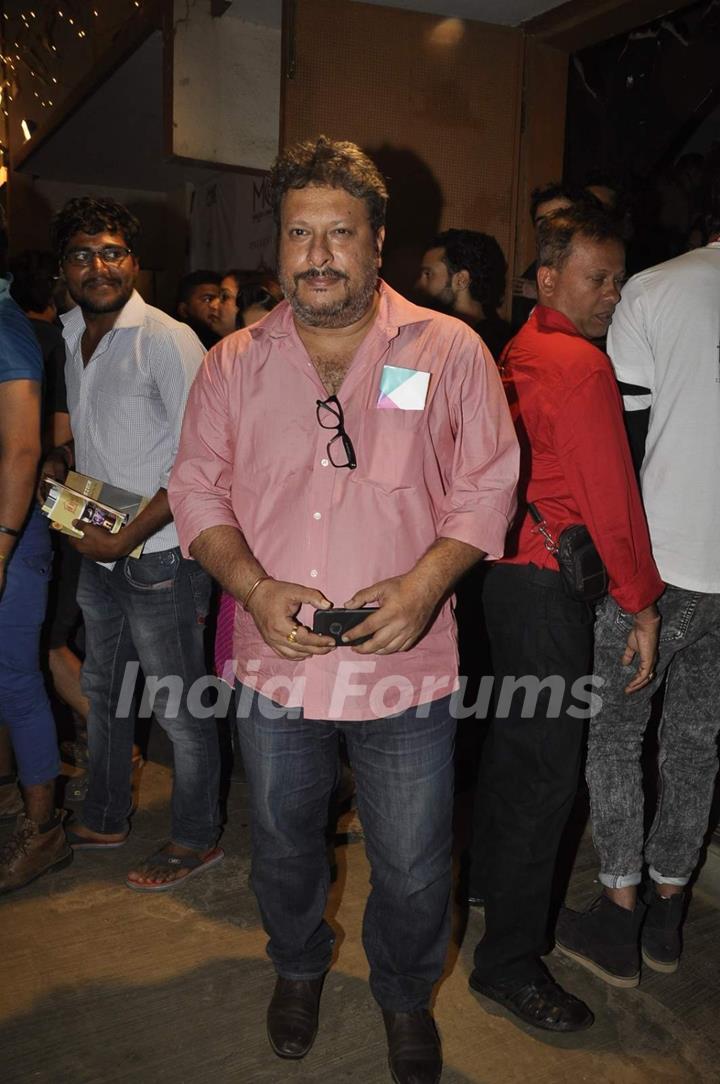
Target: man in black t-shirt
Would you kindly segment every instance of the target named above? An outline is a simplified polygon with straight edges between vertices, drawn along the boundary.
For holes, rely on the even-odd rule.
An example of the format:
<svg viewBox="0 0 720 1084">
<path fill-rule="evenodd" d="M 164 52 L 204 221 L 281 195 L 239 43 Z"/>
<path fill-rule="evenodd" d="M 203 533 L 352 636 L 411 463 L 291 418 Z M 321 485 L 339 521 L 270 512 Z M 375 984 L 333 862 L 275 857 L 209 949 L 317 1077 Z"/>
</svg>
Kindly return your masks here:
<svg viewBox="0 0 720 1084">
<path fill-rule="evenodd" d="M 502 300 L 505 286 L 506 262 L 499 244 L 492 236 L 477 231 L 461 229 L 450 229 L 436 236 L 423 258 L 416 288 L 449 313 L 471 325 L 484 341 L 496 360 L 512 334 L 509 324 L 499 316 L 497 310 Z"/>
</svg>

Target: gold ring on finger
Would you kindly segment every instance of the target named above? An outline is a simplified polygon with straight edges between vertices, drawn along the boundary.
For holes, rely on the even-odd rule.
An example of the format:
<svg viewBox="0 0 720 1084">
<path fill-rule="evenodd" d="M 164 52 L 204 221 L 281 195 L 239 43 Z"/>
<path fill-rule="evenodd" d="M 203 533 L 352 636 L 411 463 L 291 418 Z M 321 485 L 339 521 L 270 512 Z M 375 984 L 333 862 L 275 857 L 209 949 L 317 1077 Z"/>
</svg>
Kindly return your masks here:
<svg viewBox="0 0 720 1084">
<path fill-rule="evenodd" d="M 287 636 L 287 641 L 292 644 L 295 643 L 299 629 L 299 625 L 295 625 L 291 631 Z"/>
</svg>

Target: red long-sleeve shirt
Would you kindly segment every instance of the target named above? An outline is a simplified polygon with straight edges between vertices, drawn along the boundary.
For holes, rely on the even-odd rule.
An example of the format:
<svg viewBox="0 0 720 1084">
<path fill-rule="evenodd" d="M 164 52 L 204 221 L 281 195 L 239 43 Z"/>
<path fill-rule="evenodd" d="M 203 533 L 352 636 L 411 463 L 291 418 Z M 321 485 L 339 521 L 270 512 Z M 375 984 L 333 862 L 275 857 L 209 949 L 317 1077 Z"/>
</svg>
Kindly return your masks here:
<svg viewBox="0 0 720 1084">
<path fill-rule="evenodd" d="M 527 511 L 527 500 L 537 505 L 555 538 L 570 524 L 585 523 L 608 570 L 611 595 L 625 612 L 636 613 L 657 599 L 664 587 L 652 556 L 648 530 L 623 424 L 621 401 L 608 356 L 581 335 L 569 319 L 556 310 L 538 305 L 523 328 L 507 346 L 502 361 L 503 379 L 521 447 L 520 510 L 507 543 L 505 563 L 527 564 L 557 570 L 557 564 Z"/>
</svg>

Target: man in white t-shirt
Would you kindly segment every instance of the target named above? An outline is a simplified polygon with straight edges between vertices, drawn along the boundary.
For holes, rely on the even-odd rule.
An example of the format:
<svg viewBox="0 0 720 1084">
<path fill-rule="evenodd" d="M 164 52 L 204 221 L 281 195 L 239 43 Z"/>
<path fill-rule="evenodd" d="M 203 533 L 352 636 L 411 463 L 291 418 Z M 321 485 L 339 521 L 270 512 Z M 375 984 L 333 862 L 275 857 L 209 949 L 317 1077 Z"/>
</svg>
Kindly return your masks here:
<svg viewBox="0 0 720 1084">
<path fill-rule="evenodd" d="M 650 416 L 641 480 L 654 557 L 667 587 L 658 604 L 663 620 L 655 679 L 640 692 L 624 697 L 618 674 L 629 660 L 624 651 L 631 619 L 609 598 L 600 611 L 596 627 L 595 672 L 603 679 L 601 711 L 590 722 L 587 768 L 595 846 L 600 857 L 603 894 L 588 912 L 562 911 L 555 936 L 560 949 L 614 986 L 631 987 L 639 983 L 640 957 L 653 971 L 672 972 L 678 968 L 687 884 L 695 868 L 706 831 L 717 771 L 720 683 L 720 217 L 708 245 L 637 274 L 627 284 L 611 325 L 607 347 L 619 381 L 648 389 Z M 644 839 L 641 751 L 651 698 L 666 678 L 658 760 L 660 800 L 650 832 Z M 647 862 L 650 879 L 643 902 L 637 899 L 643 864 Z M 646 405 L 640 396 L 631 404 L 640 410 Z"/>
</svg>

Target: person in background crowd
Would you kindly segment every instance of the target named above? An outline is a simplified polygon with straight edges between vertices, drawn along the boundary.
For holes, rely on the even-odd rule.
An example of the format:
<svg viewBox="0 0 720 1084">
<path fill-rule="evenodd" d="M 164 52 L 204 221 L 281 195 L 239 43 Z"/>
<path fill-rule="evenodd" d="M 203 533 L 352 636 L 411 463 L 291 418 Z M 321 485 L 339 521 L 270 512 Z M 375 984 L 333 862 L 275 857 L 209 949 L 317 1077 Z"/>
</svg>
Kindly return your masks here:
<svg viewBox="0 0 720 1084">
<path fill-rule="evenodd" d="M 221 282 L 219 334 L 222 337 L 259 319 L 282 299 L 282 290 L 274 278 L 266 272 L 254 272 L 236 269 L 225 272 Z M 243 310 L 256 303 L 258 308 L 249 321 L 243 318 Z M 250 296 L 247 291 L 257 291 L 256 301 L 248 300 Z M 241 292 L 243 297 L 241 309 L 238 298 Z"/>
<path fill-rule="evenodd" d="M 64 835 L 60 811 L 55 808 L 55 793 L 59 762 L 55 723 L 39 666 L 39 638 L 44 617 L 51 560 L 49 525 L 33 502 L 41 450 L 42 354 L 30 322 L 10 295 L 8 278 L 0 277 L 0 725 L 0 814 L 11 815 L 17 807 L 17 789 L 11 754 L 14 750 L 22 792 L 22 807 L 18 814 L 16 830 L 0 852 L 0 894 L 16 890 L 50 870 L 63 868 L 73 856 Z M 0 225 L 0 271 L 4 271 L 7 240 L 3 221 Z"/>
<path fill-rule="evenodd" d="M 500 554 L 514 503 L 518 449 L 496 368 L 478 336 L 460 322 L 412 305 L 379 280 L 387 189 L 374 164 L 354 144 L 320 139 L 285 150 L 270 175 L 279 232 L 279 278 L 287 300 L 255 325 L 228 338 L 209 353 L 189 399 L 169 494 L 183 545 L 243 606 L 234 636 L 237 676 L 255 687 L 238 686 L 246 705 L 237 734 L 250 789 L 253 825 L 252 877 L 278 978 L 266 1018 L 271 1047 L 281 1058 L 302 1059 L 314 1044 L 323 979 L 332 959 L 333 931 L 324 919 L 329 876 L 325 845 L 328 805 L 338 777 L 338 735 L 345 732 L 373 876 L 363 927 L 372 991 L 383 1012 L 395 1084 L 436 1084 L 443 1070 L 440 1043 L 429 1008 L 433 985 L 441 975 L 449 939 L 454 721 L 449 698 L 457 672 L 454 623 L 448 598 L 461 574 L 487 554 Z M 332 601 L 352 608 L 379 603 L 336 649 L 333 637 L 312 633 L 313 609 L 328 609 Z M 365 656 L 365 682 L 343 697 L 343 660 L 351 666 Z M 405 691 L 400 707 L 377 696 L 400 673 Z M 427 673 L 445 676 L 423 686 Z"/>
<path fill-rule="evenodd" d="M 237 328 L 248 327 L 262 319 L 268 312 L 272 311 L 282 298 L 282 292 L 278 284 L 267 276 L 263 280 L 244 284 L 238 292 L 237 301 Z"/>
<path fill-rule="evenodd" d="M 27 250 L 9 260 L 9 269 L 12 275 L 10 294 L 28 316 L 41 348 L 45 368 L 44 417 L 51 427 L 44 426 L 44 443 L 47 448 L 64 443 L 69 437 L 69 426 L 64 379 L 65 351 L 61 331 L 57 321 L 57 310 L 55 300 L 57 269 L 54 257 L 48 252 Z"/>
<path fill-rule="evenodd" d="M 50 252 L 26 251 L 11 259 L 9 266 L 13 276 L 11 294 L 29 318 L 42 349 L 46 378 L 44 401 L 44 448 L 52 448 L 65 444 L 71 437 L 64 376 L 65 346 L 60 327 L 56 322 L 57 261 Z M 69 642 L 80 621 L 80 611 L 75 599 L 80 568 L 80 557 L 65 535 L 57 533 L 54 539 L 55 555 L 53 580 L 50 591 L 46 629 L 48 662 L 56 694 L 72 710 L 76 728 L 76 740 L 63 743 L 62 754 L 82 768 L 87 762 L 87 729 L 88 702 L 80 687 L 81 662 Z"/>
<path fill-rule="evenodd" d="M 534 189 L 531 194 L 530 205 L 530 215 L 535 231 L 544 219 L 557 211 L 567 209 L 575 205 L 582 206 L 587 204 L 588 198 L 585 192 L 580 188 L 560 182 L 553 181 Z M 513 283 L 512 328 L 517 329 L 525 323 L 537 299 L 537 262 L 533 261 L 529 266 Z"/>
<path fill-rule="evenodd" d="M 247 327 L 261 319 L 277 305 L 279 300 L 271 290 L 275 285 L 279 290 L 279 285 L 265 276 L 262 282 L 248 282 L 237 291 L 235 306 L 237 329 Z M 222 590 L 219 604 L 215 631 L 214 652 L 215 673 L 221 677 L 226 673 L 227 664 L 233 657 L 232 647 L 236 608 L 236 599 L 230 594 Z"/>
<path fill-rule="evenodd" d="M 179 284 L 176 310 L 178 319 L 191 327 L 207 350 L 220 340 L 221 290 L 222 276 L 216 272 L 208 270 L 196 270 L 183 277 Z"/>
<path fill-rule="evenodd" d="M 497 310 L 502 301 L 505 285 L 506 262 L 498 242 L 490 235 L 471 230 L 450 229 L 438 235 L 423 256 L 417 288 L 444 307 L 446 311 L 468 323 L 481 337 L 496 359 L 511 336 L 510 325 L 499 316 Z"/>
<path fill-rule="evenodd" d="M 241 284 L 247 279 L 247 273 L 239 269 L 231 269 L 222 275 L 220 285 L 220 293 L 219 316 L 216 329 L 220 339 L 236 330 L 238 310 L 237 303 L 237 295 Z"/>
<path fill-rule="evenodd" d="M 74 850 L 104 850 L 120 846 L 127 840 L 132 802 L 130 779 L 135 717 L 130 707 L 119 714 L 119 699 L 127 666 L 137 662 L 147 677 L 183 676 L 180 704 L 172 704 L 167 686 L 161 684 L 153 703 L 154 714 L 173 742 L 174 764 L 171 840 L 127 876 L 127 886 L 142 892 L 165 891 L 220 861 L 218 803 L 219 753 L 215 721 L 196 719 L 186 700 L 193 681 L 205 675 L 204 630 L 210 599 L 210 579 L 194 562 L 182 559 L 165 489 L 177 446 L 186 397 L 204 354 L 192 330 L 144 302 L 133 286 L 139 269 L 135 248 L 140 225 L 125 207 L 110 199 L 71 199 L 53 220 L 53 238 L 68 289 L 78 305 L 62 319 L 67 353 L 66 380 L 73 442 L 56 449 L 47 459 L 44 472 L 62 481 L 75 460 L 79 471 L 151 499 L 144 509 L 115 535 L 100 527 L 83 524 L 83 537 L 72 542 L 83 557 L 78 594 L 86 629 L 86 651 L 81 682 L 90 703 L 88 789 L 81 820 L 67 833 Z M 141 543 L 145 548 L 138 559 L 128 556 Z"/>
<path fill-rule="evenodd" d="M 538 303 L 526 324 L 508 346 L 500 364 L 521 447 L 520 511 L 507 545 L 507 556 L 488 571 L 483 600 L 497 690 L 520 674 L 543 683 L 529 712 L 526 697 L 514 695 L 501 713 L 499 700 L 484 749 L 478 786 L 478 821 L 483 831 L 474 838 L 475 862 L 481 864 L 486 930 L 475 951 L 470 988 L 508 1009 L 527 1024 L 550 1031 L 578 1031 L 594 1023 L 591 1009 L 558 985 L 540 960 L 547 951 L 552 884 L 559 845 L 576 794 L 584 739 L 580 686 L 590 678 L 593 636 L 593 606 L 570 597 L 563 588 L 556 559 L 547 549 L 527 505 L 534 504 L 555 541 L 569 524 L 585 523 L 608 572 L 610 594 L 627 615 L 623 670 L 613 676 L 629 697 L 652 681 L 660 625 L 655 603 L 664 588 L 652 558 L 646 523 L 623 427 L 621 402 L 608 358 L 590 341 L 606 334 L 624 279 L 624 248 L 614 223 L 603 213 L 570 208 L 542 219 L 538 228 Z M 635 657 L 638 669 L 632 677 L 626 668 Z"/>
<path fill-rule="evenodd" d="M 616 179 L 603 170 L 596 169 L 591 171 L 586 175 L 582 190 L 596 201 L 598 206 L 618 222 L 619 227 L 622 227 L 623 214 L 621 189 Z"/>
<path fill-rule="evenodd" d="M 710 244 L 637 274 L 626 286 L 609 332 L 608 349 L 619 380 L 645 386 L 650 403 L 649 422 L 642 472 L 642 488 L 655 558 L 667 588 L 657 604 L 662 618 L 662 649 L 653 681 L 632 697 L 622 697 L 622 641 L 631 623 L 622 599 L 608 599 L 598 618 L 595 648 L 595 672 L 603 680 L 602 709 L 591 719 L 586 773 L 590 793 L 594 844 L 600 858 L 601 896 L 586 913 L 563 909 L 557 925 L 557 946 L 613 986 L 634 987 L 640 979 L 640 957 L 651 970 L 670 973 L 677 969 L 681 952 L 681 928 L 688 901 L 687 885 L 697 865 L 707 826 L 717 776 L 720 686 L 720 508 L 717 483 L 720 476 L 720 307 L 720 220 L 712 223 Z M 659 735 L 658 763 L 660 796 L 649 833 L 645 836 L 641 753 L 651 698 L 666 681 Z M 639 895 L 644 860 L 650 872 L 643 899 Z"/>
</svg>

